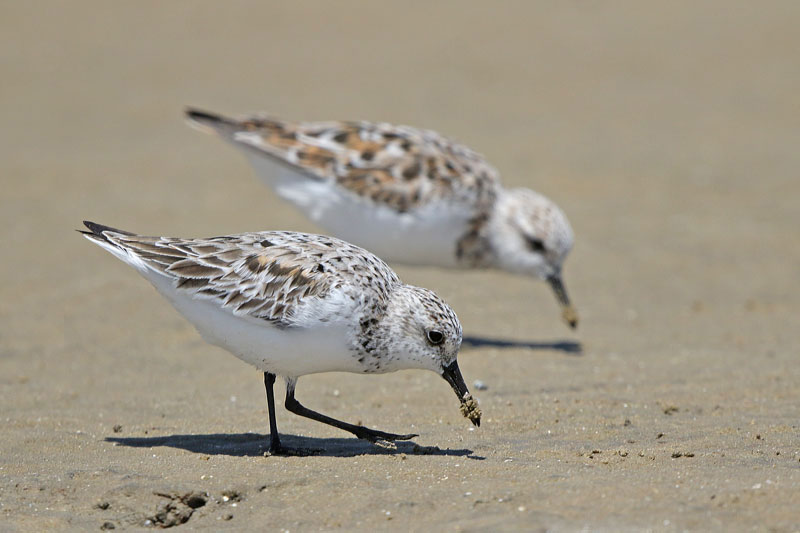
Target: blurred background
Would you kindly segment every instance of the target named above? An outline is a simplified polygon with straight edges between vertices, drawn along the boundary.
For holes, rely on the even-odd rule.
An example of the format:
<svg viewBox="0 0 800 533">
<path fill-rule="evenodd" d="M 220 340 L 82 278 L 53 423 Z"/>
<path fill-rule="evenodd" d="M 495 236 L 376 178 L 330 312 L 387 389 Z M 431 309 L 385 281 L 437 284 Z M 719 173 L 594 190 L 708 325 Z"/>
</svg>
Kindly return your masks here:
<svg viewBox="0 0 800 533">
<path fill-rule="evenodd" d="M 779 495 L 720 510 L 698 486 L 631 510 L 621 488 L 614 502 L 595 507 L 601 486 L 625 479 L 632 498 L 652 483 L 674 486 L 668 465 L 657 474 L 625 470 L 577 479 L 536 450 L 572 457 L 583 451 L 654 437 L 657 423 L 668 423 L 696 448 L 739 454 L 736 465 L 696 462 L 683 474 L 736 496 L 763 479 L 755 476 L 753 441 L 737 432 L 752 422 L 797 454 L 800 231 L 800 4 L 793 2 L 602 2 L 585 0 L 564 2 L 138 2 L 4 2 L 0 8 L 0 230 L 0 415 L 18 431 L 4 440 L 8 450 L 36 438 L 36 446 L 14 456 L 19 472 L 0 475 L 0 481 L 40 483 L 30 470 L 62 440 L 61 423 L 101 431 L 89 447 L 104 447 L 101 416 L 122 416 L 141 430 L 164 405 L 176 407 L 163 424 L 180 432 L 264 431 L 260 383 L 252 369 L 202 342 L 193 330 L 132 271 L 73 232 L 86 219 L 141 233 L 190 237 L 269 229 L 322 231 L 259 183 L 242 156 L 219 140 L 186 127 L 182 115 L 187 104 L 232 115 L 260 110 L 292 120 L 367 119 L 434 129 L 483 153 L 501 172 L 506 186 L 531 186 L 562 206 L 576 232 L 576 245 L 565 266 L 565 279 L 583 320 L 576 334 L 566 329 L 547 286 L 499 273 L 397 268 L 404 281 L 433 288 L 455 307 L 468 335 L 507 340 L 512 347 L 464 350 L 463 373 L 491 384 L 482 400 L 496 421 L 461 444 L 489 458 L 480 468 L 513 493 L 523 509 L 550 508 L 543 524 L 579 525 L 588 512 L 605 526 L 650 526 L 652 519 L 703 501 L 670 524 L 703 525 L 712 517 L 761 516 L 769 509 L 775 526 L 797 524 L 788 504 L 800 492 L 796 456 Z M 395 428 L 458 413 L 437 376 L 397 375 L 362 380 L 356 376 L 308 377 L 308 403 L 334 415 L 315 391 L 357 390 L 338 416 L 372 423 L 387 416 L 375 401 L 403 387 L 408 410 L 387 415 Z M 531 524 L 531 516 L 505 508 L 481 513 L 464 527 Z M 554 396 L 564 405 L 580 399 L 594 407 L 566 409 L 556 442 L 541 436 L 553 423 Z M 531 475 L 545 470 L 570 482 L 564 492 L 530 488 Z M 527 469 L 505 474 L 492 451 L 527 457 Z M 420 514 L 452 523 L 478 512 L 425 507 Z M 581 357 L 541 348 L 554 342 L 581 343 Z M 675 404 L 694 419 L 663 418 L 658 406 Z M 612 429 L 630 419 L 642 435 L 625 438 Z M 423 492 L 427 501 L 465 492 L 441 487 Z M 323 428 L 289 420 L 301 435 L 327 434 Z M 326 520 L 303 525 L 332 527 L 339 503 L 332 501 Z M 233 393 L 252 415 L 228 413 Z M 412 483 L 390 487 L 397 494 L 421 490 Z M 433 436 L 443 446 L 454 428 L 444 428 Z M 64 508 L 79 514 L 86 510 L 65 496 Z M 19 510 L 28 497 L 9 489 Z M 489 500 L 502 492 L 486 480 Z"/>
</svg>

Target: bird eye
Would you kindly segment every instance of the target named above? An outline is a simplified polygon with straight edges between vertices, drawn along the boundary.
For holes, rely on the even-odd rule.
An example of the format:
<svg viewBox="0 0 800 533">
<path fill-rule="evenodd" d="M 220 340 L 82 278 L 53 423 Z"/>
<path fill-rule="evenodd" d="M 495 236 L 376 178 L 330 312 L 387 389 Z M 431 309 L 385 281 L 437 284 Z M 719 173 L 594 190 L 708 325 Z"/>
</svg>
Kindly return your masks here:
<svg viewBox="0 0 800 533">
<path fill-rule="evenodd" d="M 527 243 L 530 249 L 535 252 L 542 253 L 546 251 L 544 243 L 541 239 L 536 238 L 532 237 L 526 237 Z"/>
<path fill-rule="evenodd" d="M 441 344 L 444 340 L 444 335 L 442 332 L 435 330 L 431 330 L 427 332 L 427 339 L 431 344 L 436 345 Z"/>
</svg>

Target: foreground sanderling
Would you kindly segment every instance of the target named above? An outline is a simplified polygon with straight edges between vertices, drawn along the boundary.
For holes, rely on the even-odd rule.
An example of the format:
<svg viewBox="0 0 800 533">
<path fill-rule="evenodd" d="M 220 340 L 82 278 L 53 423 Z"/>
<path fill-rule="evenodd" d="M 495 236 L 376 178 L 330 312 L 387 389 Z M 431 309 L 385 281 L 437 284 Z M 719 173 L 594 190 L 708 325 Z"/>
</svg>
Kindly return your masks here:
<svg viewBox="0 0 800 533">
<path fill-rule="evenodd" d="M 370 250 L 389 262 L 467 268 L 495 268 L 548 280 L 562 308 L 562 316 L 573 329 L 579 320 L 561 279 L 562 265 L 573 244 L 573 232 L 563 212 L 552 201 L 529 189 L 503 189 L 497 172 L 481 155 L 432 131 L 381 123 L 359 122 L 290 123 L 265 116 L 255 116 L 237 120 L 190 108 L 186 113 L 192 123 L 213 131 L 244 150 L 260 177 L 283 198 L 292 202 L 314 221 L 336 235 Z"/>
<path fill-rule="evenodd" d="M 456 360 L 463 334 L 457 316 L 445 302 L 429 290 L 403 284 L 387 264 L 369 252 L 335 238 L 292 232 L 270 231 L 200 239 L 147 237 L 89 222 L 83 222 L 90 231 L 81 231 L 86 237 L 136 269 L 194 325 L 206 341 L 223 348 L 263 371 L 268 403 L 271 439 L 270 450 L 275 453 L 283 452 L 275 419 L 273 385 L 277 374 L 286 380 L 285 407 L 290 411 L 349 432 L 362 439 L 382 443 L 414 438 L 416 434 L 397 435 L 339 421 L 304 407 L 294 397 L 297 379 L 304 374 L 337 371 L 364 373 L 382 373 L 405 369 L 430 369 L 445 378 L 459 397 L 462 414 L 479 426 L 481 414 L 462 377 Z"/>
</svg>

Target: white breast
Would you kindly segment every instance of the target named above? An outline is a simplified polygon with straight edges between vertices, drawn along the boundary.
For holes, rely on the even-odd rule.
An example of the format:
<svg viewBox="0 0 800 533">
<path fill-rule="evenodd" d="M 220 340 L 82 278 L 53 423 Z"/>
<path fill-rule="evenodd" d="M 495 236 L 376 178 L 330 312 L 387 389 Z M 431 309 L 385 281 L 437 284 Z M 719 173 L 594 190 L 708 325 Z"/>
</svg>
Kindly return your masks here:
<svg viewBox="0 0 800 533">
<path fill-rule="evenodd" d="M 455 255 L 457 240 L 465 233 L 469 219 L 468 212 L 459 206 L 441 202 L 424 206 L 410 213 L 401 213 L 361 198 L 334 183 L 309 177 L 287 166 L 258 155 L 250 155 L 249 158 L 259 177 L 281 197 L 293 203 L 313 221 L 335 236 L 360 246 L 374 253 L 386 261 L 413 265 L 456 266 Z"/>
</svg>

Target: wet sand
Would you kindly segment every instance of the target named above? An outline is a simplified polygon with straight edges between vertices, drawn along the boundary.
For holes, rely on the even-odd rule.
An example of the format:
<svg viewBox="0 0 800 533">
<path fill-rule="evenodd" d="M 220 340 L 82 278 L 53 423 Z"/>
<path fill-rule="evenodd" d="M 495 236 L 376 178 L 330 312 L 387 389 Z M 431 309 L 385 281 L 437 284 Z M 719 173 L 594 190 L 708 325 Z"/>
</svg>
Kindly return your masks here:
<svg viewBox="0 0 800 533">
<path fill-rule="evenodd" d="M 201 529 L 328 530 L 726 530 L 797 531 L 800 527 L 800 370 L 798 363 L 800 235 L 799 4 L 720 2 L 624 3 L 389 4 L 348 2 L 250 5 L 242 2 L 5 3 L 0 20 L 0 233 L 2 240 L 0 302 L 0 530 L 137 529 L 149 522 Z M 278 422 L 288 445 L 322 450 L 310 457 L 264 457 L 268 420 L 259 372 L 203 340 L 138 274 L 73 232 L 84 218 L 147 234 L 202 236 L 261 229 L 319 230 L 260 185 L 242 157 L 218 140 L 189 129 L 181 119 L 185 104 L 231 113 L 261 110 L 301 120 L 368 118 L 437 129 L 481 151 L 501 170 L 507 185 L 536 187 L 564 207 L 578 238 L 564 275 L 582 318 L 577 333 L 566 329 L 546 285 L 499 273 L 397 268 L 404 281 L 434 289 L 458 311 L 467 337 L 459 359 L 466 381 L 482 380 L 489 388 L 477 391 L 484 423 L 474 431 L 444 380 L 420 370 L 377 376 L 333 374 L 304 377 L 297 388 L 300 401 L 333 417 L 419 437 L 391 452 L 278 409 Z"/>
</svg>

